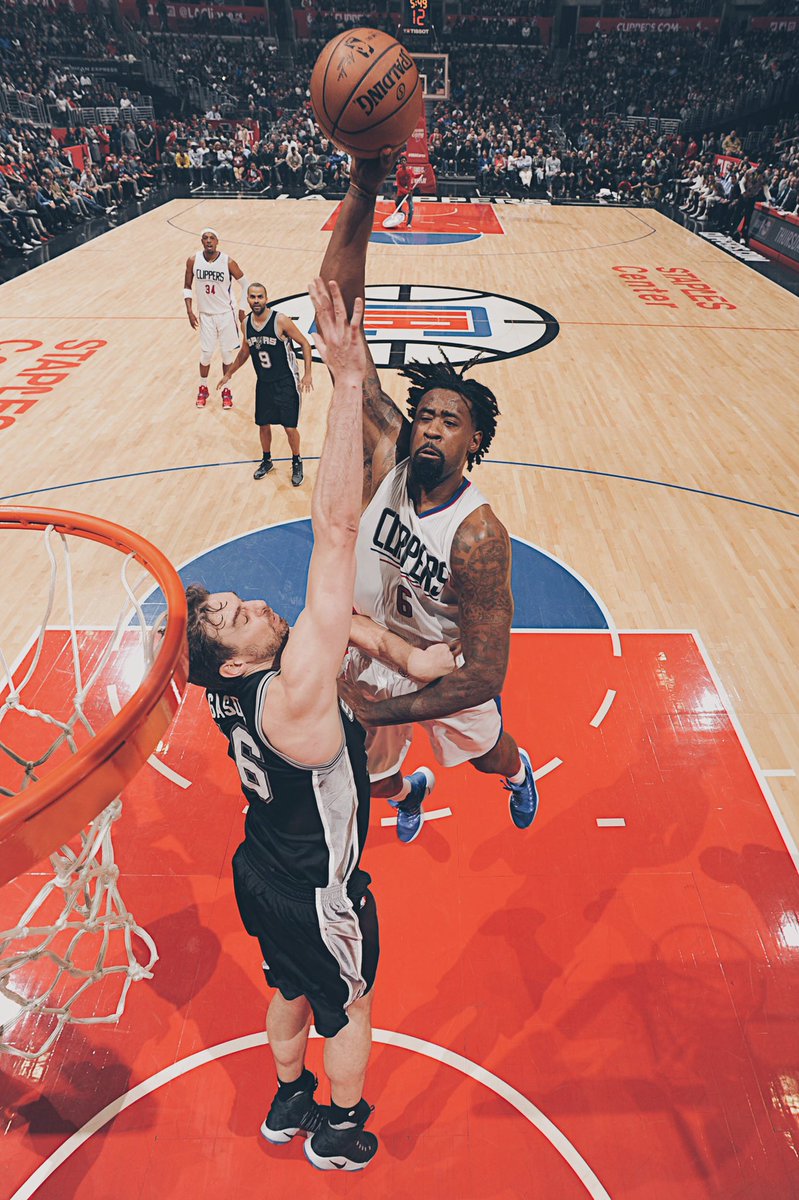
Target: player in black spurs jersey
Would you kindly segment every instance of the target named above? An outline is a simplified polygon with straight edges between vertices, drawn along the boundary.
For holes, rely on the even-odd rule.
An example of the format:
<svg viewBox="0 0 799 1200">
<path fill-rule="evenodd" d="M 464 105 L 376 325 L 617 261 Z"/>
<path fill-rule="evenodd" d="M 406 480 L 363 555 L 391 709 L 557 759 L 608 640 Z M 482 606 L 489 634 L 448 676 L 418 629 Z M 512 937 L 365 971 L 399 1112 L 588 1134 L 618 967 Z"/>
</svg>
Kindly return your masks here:
<svg viewBox="0 0 799 1200">
<path fill-rule="evenodd" d="M 305 606 L 293 629 L 262 600 L 243 601 L 233 592 L 210 593 L 196 585 L 188 588 L 190 680 L 205 688 L 213 719 L 226 736 L 248 803 L 244 840 L 232 861 L 236 896 L 245 928 L 260 941 L 268 983 L 277 990 L 268 1009 L 267 1030 L 280 1086 L 261 1130 L 269 1142 L 285 1142 L 298 1132 L 312 1135 L 305 1148 L 310 1161 L 322 1169 L 355 1170 L 364 1168 L 377 1151 L 377 1138 L 363 1128 L 371 1110 L 361 1096 L 371 1041 L 371 991 L 378 959 L 378 923 L 368 875 L 359 866 L 368 826 L 369 792 L 363 729 L 337 700 L 336 681 L 350 640 L 411 675 L 437 677 L 455 666 L 450 652 L 441 645 L 421 652 L 352 613 L 356 541 L 362 481 L 361 398 L 365 359 L 359 328 L 363 304 L 356 301 L 352 322 L 348 322 L 338 287 L 316 281 L 310 290 L 317 310 L 317 347 L 336 380 L 311 507 L 314 537 Z M 303 1064 L 311 1017 L 325 1044 L 325 1068 L 331 1083 L 331 1104 L 322 1115 L 313 1098 L 316 1080 Z"/>
<path fill-rule="evenodd" d="M 377 1150 L 377 1137 L 362 1130 L 370 1111 L 361 1094 L 371 1043 L 371 991 L 378 959 L 377 914 L 367 874 L 358 866 L 368 824 L 369 792 L 361 727 L 339 705 L 336 682 L 349 639 L 355 568 L 355 546 L 361 491 L 361 396 L 364 362 L 358 328 L 363 302 L 349 323 L 337 287 L 317 280 L 311 287 L 320 335 L 316 344 L 336 379 L 312 503 L 314 540 L 304 609 L 292 629 L 262 601 L 242 601 L 233 593 L 189 589 L 190 679 L 206 688 L 213 717 L 226 736 L 249 804 L 244 839 L 232 862 L 237 900 L 245 928 L 260 940 L 268 983 L 277 989 L 268 1009 L 267 1029 L 280 1085 L 261 1132 L 271 1142 L 285 1141 L 299 1131 L 310 1135 L 321 1129 L 324 1120 L 312 1098 L 317 1081 L 305 1067 L 305 1050 L 311 1019 L 325 1040 L 325 1068 L 331 1083 L 332 1105 L 325 1113 L 322 1152 L 308 1151 L 315 1166 L 352 1171 L 365 1167 Z"/>
<path fill-rule="evenodd" d="M 301 393 L 313 389 L 311 345 L 290 318 L 269 308 L 266 288 L 260 283 L 254 283 L 248 287 L 247 298 L 252 313 L 242 322 L 242 346 L 234 362 L 227 368 L 217 387 L 224 390 L 233 374 L 250 357 L 257 376 L 255 409 L 255 423 L 258 424 L 263 458 L 253 476 L 257 481 L 273 469 L 271 454 L 272 424 L 283 425 L 292 453 L 292 485 L 296 487 L 302 483 L 303 473 L 298 426 L 301 408 Z M 300 381 L 293 341 L 300 345 L 304 363 L 304 373 Z"/>
</svg>

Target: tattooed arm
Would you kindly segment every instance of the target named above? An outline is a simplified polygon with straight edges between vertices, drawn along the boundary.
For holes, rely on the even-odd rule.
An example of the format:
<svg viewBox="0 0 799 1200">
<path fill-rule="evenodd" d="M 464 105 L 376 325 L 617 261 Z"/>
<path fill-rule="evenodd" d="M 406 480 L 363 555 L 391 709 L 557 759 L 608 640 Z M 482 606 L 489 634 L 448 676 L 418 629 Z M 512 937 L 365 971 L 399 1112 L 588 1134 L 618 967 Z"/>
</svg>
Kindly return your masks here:
<svg viewBox="0 0 799 1200">
<path fill-rule="evenodd" d="M 351 170 L 351 185 L 344 199 L 320 269 L 323 281 L 336 280 L 340 287 L 348 314 L 352 312 L 354 300 L 365 293 L 365 269 L 368 244 L 374 221 L 375 198 L 385 176 L 391 168 L 393 157 L 390 151 L 373 160 L 354 160 Z M 408 454 L 409 423 L 382 388 L 367 342 L 367 370 L 363 387 L 364 506 L 368 503 L 378 485 L 392 467 Z"/>
<path fill-rule="evenodd" d="M 357 714 L 367 725 L 375 726 L 426 720 L 445 716 L 480 704 L 499 695 L 503 686 L 508 663 L 513 605 L 510 581 L 511 551 L 507 531 L 488 505 L 484 505 L 467 518 L 458 529 L 452 546 L 452 572 L 450 583 L 458 594 L 459 619 L 464 666 L 442 679 L 415 692 L 372 703 L 364 700 L 356 702 Z"/>
<path fill-rule="evenodd" d="M 410 423 L 401 413 L 389 396 L 382 390 L 376 368 L 367 347 L 367 371 L 363 386 L 363 483 L 362 506 L 366 507 L 380 483 L 394 466 L 408 456 L 410 440 Z"/>
</svg>

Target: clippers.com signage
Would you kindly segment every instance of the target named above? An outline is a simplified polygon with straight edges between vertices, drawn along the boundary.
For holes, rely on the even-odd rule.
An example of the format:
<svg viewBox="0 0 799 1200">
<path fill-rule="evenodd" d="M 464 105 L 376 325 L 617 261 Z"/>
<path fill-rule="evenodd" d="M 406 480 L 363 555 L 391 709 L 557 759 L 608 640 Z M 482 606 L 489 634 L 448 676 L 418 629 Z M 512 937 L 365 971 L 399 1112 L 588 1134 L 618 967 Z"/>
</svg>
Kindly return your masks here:
<svg viewBox="0 0 799 1200">
<path fill-rule="evenodd" d="M 591 34 L 595 32 L 656 32 L 665 33 L 683 30 L 692 30 L 719 31 L 720 18 L 684 18 L 640 19 L 618 18 L 581 18 L 578 22 L 578 34 Z"/>
</svg>

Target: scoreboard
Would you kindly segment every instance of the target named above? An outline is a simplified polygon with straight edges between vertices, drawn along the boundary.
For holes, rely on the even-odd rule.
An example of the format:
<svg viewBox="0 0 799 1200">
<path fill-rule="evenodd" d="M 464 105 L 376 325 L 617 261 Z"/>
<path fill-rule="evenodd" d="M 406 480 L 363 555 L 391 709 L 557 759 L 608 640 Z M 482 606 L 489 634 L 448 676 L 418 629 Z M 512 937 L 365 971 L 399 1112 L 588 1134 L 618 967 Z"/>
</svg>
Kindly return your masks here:
<svg viewBox="0 0 799 1200">
<path fill-rule="evenodd" d="M 433 31 L 431 5 L 431 0 L 402 0 L 402 31 L 405 43 L 411 50 L 415 45 L 420 48 L 433 41 Z"/>
</svg>

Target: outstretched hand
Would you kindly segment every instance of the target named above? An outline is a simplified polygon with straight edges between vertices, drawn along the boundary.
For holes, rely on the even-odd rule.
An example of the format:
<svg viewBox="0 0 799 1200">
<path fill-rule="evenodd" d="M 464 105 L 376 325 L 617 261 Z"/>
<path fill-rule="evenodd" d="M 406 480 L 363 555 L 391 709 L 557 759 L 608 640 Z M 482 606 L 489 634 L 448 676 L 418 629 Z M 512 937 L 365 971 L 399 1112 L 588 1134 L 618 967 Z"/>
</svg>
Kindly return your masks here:
<svg viewBox="0 0 799 1200">
<path fill-rule="evenodd" d="M 354 300 L 352 317 L 348 319 L 343 298 L 338 284 L 332 280 L 327 286 L 319 276 L 309 285 L 309 293 L 314 305 L 316 316 L 315 344 L 324 362 L 336 381 L 349 374 L 361 381 L 366 371 L 366 357 L 365 344 L 360 328 L 363 317 L 364 301 L 360 296 Z"/>
<path fill-rule="evenodd" d="M 379 157 L 374 159 L 367 159 L 353 158 L 350 169 L 350 180 L 364 191 L 371 194 L 377 194 L 382 183 L 391 172 L 397 161 L 401 151 L 386 147 L 381 152 Z"/>
</svg>

